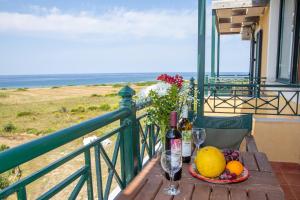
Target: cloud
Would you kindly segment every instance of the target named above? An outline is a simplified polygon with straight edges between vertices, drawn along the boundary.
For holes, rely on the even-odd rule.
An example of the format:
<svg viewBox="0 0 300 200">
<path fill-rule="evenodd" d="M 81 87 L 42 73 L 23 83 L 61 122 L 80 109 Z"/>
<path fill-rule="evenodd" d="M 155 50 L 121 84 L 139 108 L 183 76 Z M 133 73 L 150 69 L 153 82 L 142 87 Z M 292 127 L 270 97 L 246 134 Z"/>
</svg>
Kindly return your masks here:
<svg viewBox="0 0 300 200">
<path fill-rule="evenodd" d="M 106 12 L 100 15 L 94 15 L 84 11 L 76 14 L 64 13 L 60 10 L 56 8 L 47 9 L 42 7 L 34 6 L 31 9 L 33 13 L 0 12 L 0 32 L 23 34 L 42 34 L 43 36 L 54 35 L 61 37 L 85 37 L 88 35 L 101 38 L 102 37 L 118 38 L 129 37 L 142 38 L 146 37 L 180 39 L 189 37 L 197 33 L 197 10 L 153 10 L 141 11 L 122 9 L 114 9 Z"/>
</svg>

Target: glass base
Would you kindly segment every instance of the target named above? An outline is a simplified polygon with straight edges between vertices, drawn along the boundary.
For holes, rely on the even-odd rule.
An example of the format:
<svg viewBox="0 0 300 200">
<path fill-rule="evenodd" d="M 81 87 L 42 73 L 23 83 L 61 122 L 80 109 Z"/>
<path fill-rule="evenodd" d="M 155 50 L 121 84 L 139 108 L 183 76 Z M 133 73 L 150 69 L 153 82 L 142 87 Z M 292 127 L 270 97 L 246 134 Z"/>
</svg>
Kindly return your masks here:
<svg viewBox="0 0 300 200">
<path fill-rule="evenodd" d="M 175 189 L 177 188 L 173 185 L 170 186 L 164 189 L 164 193 L 168 195 L 174 196 L 180 194 L 180 190 L 179 189 Z"/>
</svg>

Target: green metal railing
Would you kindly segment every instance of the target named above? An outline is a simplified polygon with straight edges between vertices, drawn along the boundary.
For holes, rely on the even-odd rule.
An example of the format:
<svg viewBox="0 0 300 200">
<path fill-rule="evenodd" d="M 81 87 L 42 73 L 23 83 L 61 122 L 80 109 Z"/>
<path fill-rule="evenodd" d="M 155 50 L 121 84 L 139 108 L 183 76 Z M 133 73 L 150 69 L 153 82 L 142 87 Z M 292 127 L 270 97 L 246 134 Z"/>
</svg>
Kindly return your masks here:
<svg viewBox="0 0 300 200">
<path fill-rule="evenodd" d="M 300 85 L 294 84 L 287 85 L 279 84 L 240 84 L 214 83 L 204 84 L 206 93 L 205 98 L 205 102 L 204 104 L 206 113 L 225 113 L 234 114 L 243 113 L 269 115 L 277 115 L 300 116 Z M 191 90 L 195 89 L 195 84 L 192 83 Z"/>
<path fill-rule="evenodd" d="M 50 151 L 58 148 L 79 138 L 116 121 L 120 122 L 119 127 L 101 136 L 101 137 L 85 146 L 83 146 L 67 155 L 26 177 L 12 184 L 8 187 L 0 191 L 0 199 L 4 199 L 13 194 L 17 194 L 17 198 L 22 200 L 27 199 L 28 185 L 39 179 L 80 155 L 84 155 L 84 162 L 83 166 L 59 183 L 47 191 L 40 195 L 37 199 L 48 199 L 54 196 L 71 184 L 77 181 L 76 185 L 70 193 L 68 199 L 76 199 L 76 198 L 86 182 L 88 199 L 94 199 L 96 195 L 98 199 L 108 199 L 111 189 L 113 177 L 121 189 L 125 188 L 128 184 L 139 172 L 142 169 L 146 154 L 151 159 L 155 153 L 155 146 L 158 142 L 159 127 L 154 124 L 148 124 L 142 121 L 147 115 L 136 116 L 137 111 L 149 105 L 149 102 L 136 106 L 132 98 L 135 93 L 130 87 L 126 86 L 120 90 L 119 94 L 121 97 L 120 108 L 114 111 L 95 118 L 56 132 L 0 153 L 0 174 L 40 156 L 45 154 Z M 111 160 L 107 152 L 101 142 L 112 137 L 116 138 Z M 103 159 L 108 169 L 108 176 L 105 184 L 102 179 L 103 171 L 101 165 L 101 159 Z M 92 160 L 95 164 L 96 186 L 93 187 L 92 170 L 91 166 Z M 120 174 L 116 169 L 118 157 L 120 155 Z M 90 151 L 94 151 L 94 158 L 93 160 Z M 94 194 L 94 187 L 98 194 Z"/>
<path fill-rule="evenodd" d="M 206 112 L 221 113 L 247 113 L 269 115 L 279 115 L 300 116 L 300 94 L 299 85 L 288 85 L 274 84 L 270 85 L 256 84 L 249 84 L 245 85 L 237 84 L 208 84 L 207 86 L 210 92 L 206 97 L 205 105 L 207 105 Z"/>
</svg>

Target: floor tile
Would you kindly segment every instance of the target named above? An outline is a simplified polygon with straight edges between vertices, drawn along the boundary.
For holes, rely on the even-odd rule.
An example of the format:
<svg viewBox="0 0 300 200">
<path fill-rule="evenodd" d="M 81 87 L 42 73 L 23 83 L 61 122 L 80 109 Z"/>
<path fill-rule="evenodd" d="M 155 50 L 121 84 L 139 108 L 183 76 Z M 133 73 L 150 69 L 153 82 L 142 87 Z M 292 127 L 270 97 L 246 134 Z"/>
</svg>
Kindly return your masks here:
<svg viewBox="0 0 300 200">
<path fill-rule="evenodd" d="M 300 165 L 296 163 L 280 162 L 270 162 L 271 165 L 273 170 L 276 175 L 281 186 L 285 193 L 285 198 L 288 200 L 300 200 Z"/>
<path fill-rule="evenodd" d="M 285 194 L 285 200 L 297 200 L 294 194 L 288 185 L 282 185 L 282 188 Z"/>
<path fill-rule="evenodd" d="M 285 179 L 285 178 L 282 173 L 275 173 L 278 180 L 281 186 L 282 185 L 286 185 L 287 183 Z"/>
<path fill-rule="evenodd" d="M 291 189 L 293 194 L 294 194 L 295 197 L 296 195 L 297 200 L 300 200 L 300 186 L 290 186 L 290 190 Z"/>
<path fill-rule="evenodd" d="M 275 173 L 277 172 L 281 172 L 281 163 L 277 162 L 270 162 L 272 168 Z"/>
<path fill-rule="evenodd" d="M 283 163 L 285 164 L 281 164 L 281 171 L 287 173 L 300 174 L 300 165 L 296 163 Z"/>
<path fill-rule="evenodd" d="M 296 174 L 288 173 L 284 174 L 286 173 L 283 173 L 285 179 L 288 185 L 300 186 L 300 174 Z"/>
</svg>

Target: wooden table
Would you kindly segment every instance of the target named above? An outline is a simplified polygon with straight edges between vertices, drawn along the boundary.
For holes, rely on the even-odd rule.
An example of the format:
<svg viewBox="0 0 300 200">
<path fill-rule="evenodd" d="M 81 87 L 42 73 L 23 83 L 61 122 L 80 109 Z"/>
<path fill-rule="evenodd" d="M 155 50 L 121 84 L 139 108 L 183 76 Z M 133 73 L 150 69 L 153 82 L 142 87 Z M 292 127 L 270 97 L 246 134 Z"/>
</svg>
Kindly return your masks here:
<svg viewBox="0 0 300 200">
<path fill-rule="evenodd" d="M 150 161 L 136 178 L 118 195 L 116 199 L 121 200 L 173 200 L 219 200 L 284 200 L 284 194 L 265 154 L 258 152 L 241 152 L 242 163 L 246 166 L 250 173 L 250 177 L 245 181 L 240 183 L 220 185 L 208 183 L 197 179 L 191 176 L 188 171 L 188 164 L 183 164 L 182 176 L 181 180 L 176 182 L 176 184 L 180 189 L 181 193 L 176 196 L 169 196 L 164 194 L 163 189 L 168 186 L 169 182 L 165 179 L 160 165 L 159 158 L 155 158 Z"/>
</svg>

